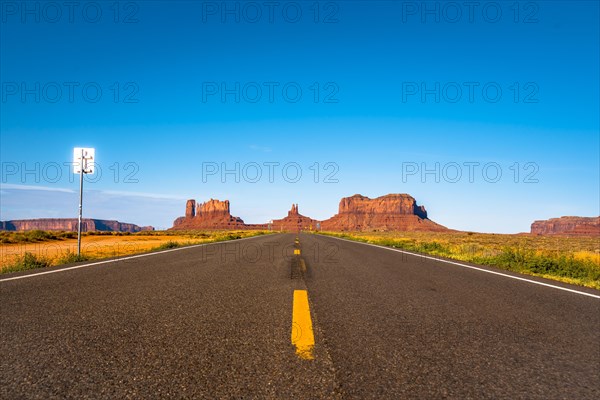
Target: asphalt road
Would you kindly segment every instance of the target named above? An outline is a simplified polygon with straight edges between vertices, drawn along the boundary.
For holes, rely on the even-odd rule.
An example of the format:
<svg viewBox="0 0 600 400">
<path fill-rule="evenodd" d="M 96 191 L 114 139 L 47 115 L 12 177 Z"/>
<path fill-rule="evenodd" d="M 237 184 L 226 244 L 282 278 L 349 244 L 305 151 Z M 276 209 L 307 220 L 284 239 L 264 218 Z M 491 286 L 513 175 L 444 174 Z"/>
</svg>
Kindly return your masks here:
<svg viewBox="0 0 600 400">
<path fill-rule="evenodd" d="M 492 268 L 475 269 L 371 246 L 307 234 L 300 235 L 299 255 L 294 256 L 294 234 L 281 234 L 166 252 L 41 275 L 36 271 L 0 276 L 0 399 L 37 398 L 305 398 L 392 399 L 413 398 L 600 399 L 600 292 L 528 277 L 524 278 L 573 290 L 573 292 L 486 272 Z M 292 314 L 294 291 L 307 291 L 315 340 L 310 360 L 299 356 L 293 343 Z"/>
</svg>

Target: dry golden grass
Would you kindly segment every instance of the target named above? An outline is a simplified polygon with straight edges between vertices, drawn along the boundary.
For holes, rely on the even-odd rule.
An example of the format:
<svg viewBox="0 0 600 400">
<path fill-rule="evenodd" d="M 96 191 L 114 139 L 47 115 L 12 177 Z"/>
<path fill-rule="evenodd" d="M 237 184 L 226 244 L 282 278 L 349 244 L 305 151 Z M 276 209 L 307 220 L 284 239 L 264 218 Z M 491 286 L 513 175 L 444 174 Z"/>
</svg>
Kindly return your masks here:
<svg viewBox="0 0 600 400">
<path fill-rule="evenodd" d="M 600 289 L 600 237 L 573 237 L 489 234 L 465 232 L 363 232 L 341 233 L 327 232 L 326 234 L 423 253 L 464 261 L 493 266 L 526 274 L 534 275 L 579 285 Z"/>
<path fill-rule="evenodd" d="M 93 235 L 89 234 L 82 237 L 82 255 L 87 259 L 97 259 L 123 256 L 142 253 L 163 248 L 169 248 L 252 236 L 266 234 L 262 231 L 225 231 L 203 232 L 156 232 L 125 235 Z M 16 243 L 0 244 L 0 273 L 24 269 L 16 266 L 25 254 L 32 254 L 36 259 L 40 259 L 52 265 L 59 265 L 69 255 L 77 254 L 77 239 L 70 239 L 49 240 L 31 243 Z"/>
</svg>

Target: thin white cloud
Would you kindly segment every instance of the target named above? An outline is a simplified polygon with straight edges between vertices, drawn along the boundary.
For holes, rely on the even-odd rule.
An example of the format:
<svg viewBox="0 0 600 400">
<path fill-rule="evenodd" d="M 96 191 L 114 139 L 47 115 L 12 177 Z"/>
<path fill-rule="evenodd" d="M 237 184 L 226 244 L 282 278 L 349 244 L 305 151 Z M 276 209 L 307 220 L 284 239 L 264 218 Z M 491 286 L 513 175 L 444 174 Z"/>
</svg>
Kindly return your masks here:
<svg viewBox="0 0 600 400">
<path fill-rule="evenodd" d="M 75 191 L 71 189 L 62 188 L 58 188 L 43 186 L 28 185 L 10 184 L 1 184 L 1 188 L 5 190 L 19 190 L 42 191 L 56 192 L 69 193 L 75 193 Z"/>
<path fill-rule="evenodd" d="M 114 196 L 131 197 L 140 197 L 153 199 L 170 200 L 186 200 L 187 197 L 177 195 L 173 195 L 152 193 L 136 192 L 119 191 L 103 190 L 97 191 L 102 194 Z"/>
<path fill-rule="evenodd" d="M 152 193 L 119 191 L 105 190 L 98 190 L 90 189 L 85 192 L 96 192 L 102 194 L 113 196 L 134 197 L 139 197 L 155 199 L 180 200 L 184 200 L 188 199 L 184 196 Z M 2 184 L 1 188 L 5 194 L 4 190 L 17 190 L 38 191 L 42 191 L 66 193 L 72 194 L 77 192 L 71 189 L 61 188 L 56 188 L 43 186 L 12 184 Z"/>
</svg>

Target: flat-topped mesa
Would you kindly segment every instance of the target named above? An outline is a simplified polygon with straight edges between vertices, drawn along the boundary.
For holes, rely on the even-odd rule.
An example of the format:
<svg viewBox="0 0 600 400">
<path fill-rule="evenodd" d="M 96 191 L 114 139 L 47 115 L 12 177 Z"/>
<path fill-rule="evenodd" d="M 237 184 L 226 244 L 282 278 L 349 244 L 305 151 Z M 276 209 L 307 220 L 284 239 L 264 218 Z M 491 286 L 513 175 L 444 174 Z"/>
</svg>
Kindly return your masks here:
<svg viewBox="0 0 600 400">
<path fill-rule="evenodd" d="M 531 234 L 542 235 L 554 235 L 577 236 L 600 236 L 600 217 L 587 217 L 566 216 L 558 218 L 554 218 L 546 220 L 534 221 L 531 226 Z"/>
<path fill-rule="evenodd" d="M 341 199 L 339 206 L 339 214 L 345 214 L 349 213 L 356 214 L 373 214 L 404 215 L 416 215 L 424 219 L 428 216 L 424 206 L 418 206 L 415 199 L 411 196 L 407 194 L 390 194 L 373 199 L 357 194 L 356 195 Z"/>
<path fill-rule="evenodd" d="M 230 202 L 227 200 L 223 201 L 212 199 L 204 203 L 197 203 L 193 199 L 186 201 L 186 212 L 184 217 L 177 218 L 172 229 L 238 229 L 247 228 L 243 220 L 230 214 Z"/>
<path fill-rule="evenodd" d="M 321 229 L 337 231 L 377 231 L 381 230 L 416 231 L 443 231 L 447 228 L 429 220 L 424 206 L 418 206 L 415 199 L 407 194 L 390 194 L 373 199 L 358 194 L 353 196 L 344 198 L 340 201 L 338 214 L 321 223 Z"/>
<path fill-rule="evenodd" d="M 77 231 L 78 227 L 78 218 L 42 218 L 39 219 L 0 221 L 0 230 L 15 231 L 43 230 L 48 231 Z M 121 222 L 114 220 L 105 220 L 84 218 L 82 221 L 82 232 L 89 232 L 101 231 L 106 232 L 128 232 L 133 233 L 137 232 L 154 230 L 153 226 L 139 226 L 134 224 Z"/>
</svg>

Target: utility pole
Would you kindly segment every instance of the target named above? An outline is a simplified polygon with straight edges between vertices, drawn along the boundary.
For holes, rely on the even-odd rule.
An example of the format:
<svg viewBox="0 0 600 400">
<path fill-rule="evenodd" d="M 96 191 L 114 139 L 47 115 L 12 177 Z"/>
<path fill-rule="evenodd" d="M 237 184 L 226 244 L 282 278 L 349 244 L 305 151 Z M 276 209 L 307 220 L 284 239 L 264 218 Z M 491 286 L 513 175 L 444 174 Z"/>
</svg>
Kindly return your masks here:
<svg viewBox="0 0 600 400">
<path fill-rule="evenodd" d="M 84 174 L 93 174 L 94 172 L 95 149 L 91 148 L 74 148 L 74 172 L 80 174 L 79 206 L 78 213 L 78 234 L 77 253 L 79 257 L 81 254 L 81 242 L 82 220 L 83 196 L 83 190 Z"/>
<path fill-rule="evenodd" d="M 82 214 L 83 192 L 83 184 L 84 168 L 85 168 L 83 164 L 85 164 L 84 157 L 84 151 L 82 148 L 81 157 L 82 166 L 80 170 L 80 184 L 79 201 L 78 224 L 78 238 L 77 253 L 79 257 L 81 254 L 81 238 L 82 218 Z"/>
</svg>

